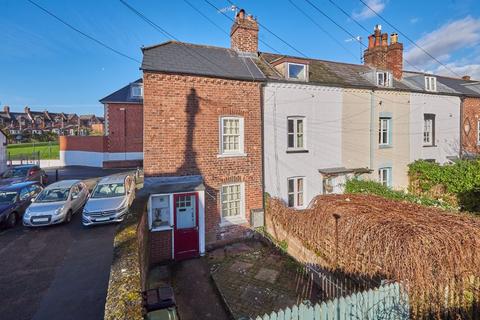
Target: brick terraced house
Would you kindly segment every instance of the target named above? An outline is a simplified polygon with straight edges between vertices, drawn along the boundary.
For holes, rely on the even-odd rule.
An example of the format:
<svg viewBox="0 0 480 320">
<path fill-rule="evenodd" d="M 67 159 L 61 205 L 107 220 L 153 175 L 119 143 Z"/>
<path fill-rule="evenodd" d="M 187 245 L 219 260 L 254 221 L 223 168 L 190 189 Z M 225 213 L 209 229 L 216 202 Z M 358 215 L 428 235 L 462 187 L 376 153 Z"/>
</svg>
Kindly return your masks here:
<svg viewBox="0 0 480 320">
<path fill-rule="evenodd" d="M 152 263 L 171 258 L 179 259 L 204 254 L 205 247 L 247 235 L 250 231 L 250 211 L 263 208 L 262 169 L 262 139 L 261 88 L 264 76 L 253 60 L 257 58 L 258 28 L 256 21 L 242 10 L 237 16 L 231 31 L 231 49 L 189 44 L 171 41 L 143 49 L 144 119 L 144 163 L 145 187 L 151 194 L 148 206 L 152 248 L 150 254 Z"/>
</svg>

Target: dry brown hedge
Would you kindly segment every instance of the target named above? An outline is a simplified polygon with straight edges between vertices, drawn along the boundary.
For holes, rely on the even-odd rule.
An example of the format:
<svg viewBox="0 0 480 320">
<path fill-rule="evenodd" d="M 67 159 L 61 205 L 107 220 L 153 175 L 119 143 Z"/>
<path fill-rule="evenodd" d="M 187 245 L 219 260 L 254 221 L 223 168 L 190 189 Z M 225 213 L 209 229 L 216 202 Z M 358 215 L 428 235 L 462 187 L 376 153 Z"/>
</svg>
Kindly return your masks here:
<svg viewBox="0 0 480 320">
<path fill-rule="evenodd" d="M 280 224 L 288 232 L 298 237 L 307 246 L 324 257 L 328 268 L 338 268 L 347 273 L 373 277 L 380 276 L 386 279 L 402 282 L 408 289 L 411 300 L 419 309 L 428 301 L 430 311 L 448 308 L 469 308 L 478 296 L 480 269 L 480 219 L 463 214 L 451 213 L 410 203 L 393 201 L 372 195 L 349 195 L 322 195 L 315 198 L 310 209 L 296 210 L 286 207 L 282 201 L 275 199 L 268 200 L 268 210 L 274 222 Z"/>
</svg>

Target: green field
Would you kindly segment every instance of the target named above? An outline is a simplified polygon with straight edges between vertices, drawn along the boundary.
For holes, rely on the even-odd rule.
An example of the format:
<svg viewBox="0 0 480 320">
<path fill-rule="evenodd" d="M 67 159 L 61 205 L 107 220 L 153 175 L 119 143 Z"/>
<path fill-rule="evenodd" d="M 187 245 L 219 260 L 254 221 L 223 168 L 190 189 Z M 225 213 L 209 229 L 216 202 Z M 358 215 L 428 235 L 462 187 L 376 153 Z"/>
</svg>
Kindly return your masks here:
<svg viewBox="0 0 480 320">
<path fill-rule="evenodd" d="M 31 157 L 35 152 L 40 152 L 40 159 L 59 159 L 59 144 L 55 141 L 50 142 L 29 143 L 17 144 L 9 144 L 7 147 L 7 156 L 13 160 L 16 160 L 26 156 Z"/>
</svg>

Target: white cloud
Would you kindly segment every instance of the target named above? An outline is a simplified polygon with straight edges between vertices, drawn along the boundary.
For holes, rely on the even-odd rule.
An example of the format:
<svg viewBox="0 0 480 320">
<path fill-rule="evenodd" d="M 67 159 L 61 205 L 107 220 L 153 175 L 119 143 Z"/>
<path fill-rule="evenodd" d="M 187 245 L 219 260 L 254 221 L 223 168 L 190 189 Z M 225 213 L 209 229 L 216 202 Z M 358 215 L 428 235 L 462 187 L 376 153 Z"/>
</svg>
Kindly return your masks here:
<svg viewBox="0 0 480 320">
<path fill-rule="evenodd" d="M 443 62 L 448 62 L 454 52 L 461 49 L 472 47 L 480 43 L 480 20 L 468 16 L 465 18 L 453 21 L 443 25 L 438 29 L 431 32 L 421 37 L 416 43 L 431 55 L 439 60 Z M 416 46 L 412 46 L 405 54 L 405 58 L 408 62 L 421 68 L 428 66 L 436 62 L 424 52 Z"/>
<path fill-rule="evenodd" d="M 441 66 L 437 68 L 434 72 L 436 74 L 455 77 L 467 75 L 471 77 L 472 80 L 480 80 L 480 64 L 470 64 L 460 65 L 457 63 L 449 63 L 445 66 Z"/>
<path fill-rule="evenodd" d="M 362 4 L 363 6 L 362 10 L 353 12 L 352 14 L 355 19 L 360 20 L 365 20 L 375 16 L 375 14 L 373 11 L 380 13 L 385 9 L 386 3 L 384 0 L 366 0 L 365 2 L 370 8 L 367 7 Z M 369 9 L 371 8 L 372 10 Z"/>
<path fill-rule="evenodd" d="M 412 24 L 416 24 L 420 19 L 417 17 L 413 17 L 410 19 L 410 23 Z"/>
</svg>

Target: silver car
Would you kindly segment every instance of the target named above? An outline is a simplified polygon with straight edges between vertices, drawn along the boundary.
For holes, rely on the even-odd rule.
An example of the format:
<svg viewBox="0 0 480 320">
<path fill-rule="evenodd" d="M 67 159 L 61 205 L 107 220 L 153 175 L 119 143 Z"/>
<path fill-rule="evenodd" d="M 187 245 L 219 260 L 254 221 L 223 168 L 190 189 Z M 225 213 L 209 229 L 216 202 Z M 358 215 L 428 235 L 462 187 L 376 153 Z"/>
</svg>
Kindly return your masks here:
<svg viewBox="0 0 480 320">
<path fill-rule="evenodd" d="M 51 184 L 46 188 L 35 198 L 27 209 L 23 217 L 23 225 L 31 227 L 36 226 L 43 226 L 56 224 L 64 222 L 69 223 L 73 214 L 81 210 L 88 198 L 88 188 L 79 180 L 64 180 Z"/>
<path fill-rule="evenodd" d="M 135 191 L 136 185 L 134 176 L 127 174 L 117 174 L 102 178 L 93 190 L 89 199 L 83 210 L 82 219 L 83 226 L 89 226 L 95 224 L 100 224 L 123 221 L 124 217 L 133 201 L 135 197 Z"/>
</svg>

